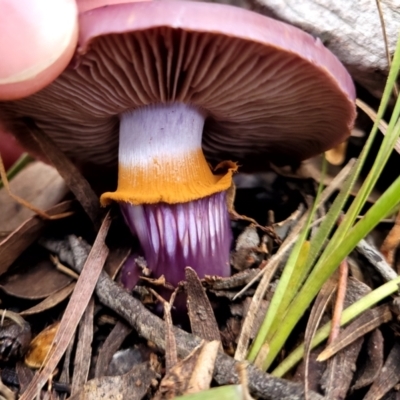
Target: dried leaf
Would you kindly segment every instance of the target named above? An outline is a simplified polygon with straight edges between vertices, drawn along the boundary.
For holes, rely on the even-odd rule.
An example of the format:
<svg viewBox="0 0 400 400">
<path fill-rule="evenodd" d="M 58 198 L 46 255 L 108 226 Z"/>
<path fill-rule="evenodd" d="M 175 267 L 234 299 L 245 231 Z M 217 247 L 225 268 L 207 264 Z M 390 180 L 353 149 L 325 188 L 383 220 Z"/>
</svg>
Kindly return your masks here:
<svg viewBox="0 0 400 400">
<path fill-rule="evenodd" d="M 37 369 L 42 367 L 52 346 L 53 341 L 59 327 L 61 323 L 57 322 L 47 327 L 42 331 L 32 340 L 30 344 L 29 349 L 25 357 L 25 363 L 31 368 Z"/>
<path fill-rule="evenodd" d="M 376 328 L 371 334 L 368 341 L 367 348 L 367 356 L 366 360 L 360 367 L 357 371 L 357 377 L 356 381 L 352 387 L 352 391 L 360 389 L 370 385 L 375 381 L 379 374 L 382 368 L 384 360 L 384 339 L 382 334 L 380 330 Z"/>
<path fill-rule="evenodd" d="M 310 355 L 311 349 L 311 344 L 327 306 L 337 287 L 338 278 L 337 274 L 333 274 L 324 284 L 319 292 L 317 297 L 314 303 L 307 323 L 304 342 L 305 342 L 304 359 L 304 385 L 306 396 L 308 398 L 309 384 Z"/>
<path fill-rule="evenodd" d="M 54 307 L 60 303 L 68 297 L 73 291 L 75 286 L 75 281 L 64 288 L 56 292 L 49 296 L 41 302 L 34 306 L 30 308 L 19 313 L 22 316 L 26 316 L 40 313 Z"/>
<path fill-rule="evenodd" d="M 196 273 L 192 268 L 188 267 L 185 270 L 187 298 L 187 302 L 190 321 L 193 334 L 194 334 L 205 340 L 210 341 L 216 340 L 221 341 L 218 325 L 211 305 L 199 278 Z"/>
<path fill-rule="evenodd" d="M 21 268 L 19 268 L 12 274 L 6 275 L 0 282 L 0 287 L 7 293 L 15 297 L 33 300 L 38 299 L 42 299 L 54 294 L 67 286 L 72 282 L 72 278 L 58 271 L 49 260 L 41 260 L 34 265 L 27 265 Z"/>
<path fill-rule="evenodd" d="M 15 260 L 21 255 L 23 251 L 38 239 L 47 225 L 51 222 L 45 221 L 38 216 L 34 216 L 26 221 L 13 232 L 0 242 L 0 275 L 4 274 Z M 46 213 L 50 215 L 56 215 L 64 213 L 72 209 L 75 203 L 74 201 L 66 201 L 46 210 Z"/>
<path fill-rule="evenodd" d="M 53 167 L 38 161 L 30 164 L 21 171 L 10 183 L 10 191 L 40 209 L 47 209 L 59 203 L 69 191 L 63 180 L 56 170 Z M 0 221 L 1 230 L 9 232 L 14 231 L 20 225 L 28 219 L 35 215 L 34 212 L 22 206 L 10 197 L 5 188 L 0 189 L 0 202 L 1 206 Z"/>
<path fill-rule="evenodd" d="M 400 344 L 396 342 L 392 348 L 378 377 L 374 382 L 370 388 L 368 392 L 364 398 L 364 400 L 379 400 L 395 386 L 400 380 L 400 365 L 399 361 L 400 357 Z"/>
<path fill-rule="evenodd" d="M 205 343 L 202 347 L 201 351 L 195 365 L 185 393 L 196 393 L 210 388 L 211 380 L 212 380 L 215 363 L 219 348 L 220 348 L 220 340 L 216 340 L 211 342 Z"/>
</svg>

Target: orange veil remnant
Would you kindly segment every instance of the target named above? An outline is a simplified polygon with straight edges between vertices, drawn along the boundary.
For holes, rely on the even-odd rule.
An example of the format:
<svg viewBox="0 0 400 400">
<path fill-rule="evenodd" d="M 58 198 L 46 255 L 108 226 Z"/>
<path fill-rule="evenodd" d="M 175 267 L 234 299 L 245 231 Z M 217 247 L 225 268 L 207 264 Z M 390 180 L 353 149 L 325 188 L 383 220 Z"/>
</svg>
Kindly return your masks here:
<svg viewBox="0 0 400 400">
<path fill-rule="evenodd" d="M 153 204 L 161 202 L 172 204 L 188 202 L 209 196 L 213 194 L 227 190 L 231 186 L 233 173 L 237 171 L 238 165 L 231 161 L 226 161 L 218 165 L 217 169 L 226 171 L 225 173 L 216 175 L 212 173 L 201 149 L 187 155 L 185 160 L 173 159 L 153 160 L 153 164 L 150 168 L 132 169 L 119 165 L 118 182 L 118 190 L 114 192 L 106 192 L 101 197 L 102 206 L 108 205 L 113 201 L 130 203 L 135 205 L 142 204 Z"/>
</svg>

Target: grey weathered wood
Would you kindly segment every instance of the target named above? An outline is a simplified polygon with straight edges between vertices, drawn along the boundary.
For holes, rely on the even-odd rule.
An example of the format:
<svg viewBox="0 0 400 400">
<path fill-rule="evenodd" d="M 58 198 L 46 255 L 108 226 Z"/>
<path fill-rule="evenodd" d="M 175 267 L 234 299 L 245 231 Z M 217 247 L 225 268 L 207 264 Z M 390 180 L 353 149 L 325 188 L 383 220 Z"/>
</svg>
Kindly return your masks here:
<svg viewBox="0 0 400 400">
<path fill-rule="evenodd" d="M 345 64 L 354 79 L 376 96 L 379 97 L 383 89 L 388 71 L 388 65 L 379 14 L 375 0 L 248 0 L 256 11 L 297 26 L 315 36 L 320 38 L 325 45 Z M 380 0 L 382 10 L 385 22 L 390 52 L 393 55 L 400 28 L 400 0 Z"/>
</svg>

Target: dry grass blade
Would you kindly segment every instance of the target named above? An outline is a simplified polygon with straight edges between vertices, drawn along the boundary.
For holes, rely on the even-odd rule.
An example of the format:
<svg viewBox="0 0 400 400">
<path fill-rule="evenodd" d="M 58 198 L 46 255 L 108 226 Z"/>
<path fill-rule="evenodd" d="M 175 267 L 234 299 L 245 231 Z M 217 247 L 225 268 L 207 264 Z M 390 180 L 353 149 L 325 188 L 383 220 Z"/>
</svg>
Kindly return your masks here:
<svg viewBox="0 0 400 400">
<path fill-rule="evenodd" d="M 57 170 L 63 178 L 68 186 L 82 206 L 96 227 L 98 223 L 100 211 L 100 205 L 98 197 L 94 192 L 86 179 L 85 179 L 77 168 L 43 131 L 37 127 L 33 121 L 27 121 L 27 125 L 29 128 L 29 133 L 32 137 L 40 146 L 47 158 Z"/>
<path fill-rule="evenodd" d="M 308 320 L 305 335 L 305 346 L 304 350 L 305 368 L 304 375 L 305 397 L 306 400 L 308 399 L 309 366 L 311 346 L 312 341 L 317 330 L 323 315 L 328 304 L 337 287 L 337 276 L 333 275 L 324 285 L 320 291 L 316 299 L 311 311 L 310 316 Z"/>
<path fill-rule="evenodd" d="M 108 250 L 105 244 L 105 239 L 112 220 L 107 212 L 93 246 L 87 259 L 67 307 L 53 343 L 53 346 L 47 357 L 47 361 L 41 370 L 35 376 L 25 393 L 21 396 L 21 400 L 32 400 L 39 389 L 43 387 L 53 372 L 66 350 L 87 305 L 91 297 L 108 254 Z"/>
<path fill-rule="evenodd" d="M 360 99 L 356 99 L 356 105 L 374 122 L 375 122 L 377 118 L 377 114 L 373 109 Z M 388 126 L 387 122 L 386 122 L 382 119 L 379 120 L 379 126 L 378 124 L 379 129 L 383 135 L 386 135 L 386 133 Z M 400 154 L 400 140 L 398 140 L 393 148 L 397 151 L 396 152 Z"/>
<path fill-rule="evenodd" d="M 74 362 L 73 377 L 71 387 L 71 396 L 79 392 L 87 381 L 89 374 L 91 358 L 90 356 L 92 348 L 93 334 L 94 301 L 93 295 L 79 323 L 79 332 Z"/>
<path fill-rule="evenodd" d="M 392 314 L 388 305 L 383 305 L 367 311 L 344 329 L 339 335 L 336 340 L 327 346 L 324 351 L 321 352 L 317 359 L 319 361 L 324 361 L 331 357 L 354 341 L 380 326 L 380 325 L 389 321 L 392 319 Z"/>
<path fill-rule="evenodd" d="M 187 302 L 190 321 L 193 334 L 198 336 L 207 341 L 221 340 L 220 334 L 217 322 L 215 318 L 214 312 L 200 280 L 195 271 L 188 266 L 185 270 L 187 297 Z"/>
<path fill-rule="evenodd" d="M 178 288 L 172 293 L 169 303 L 163 298 L 154 290 L 150 288 L 150 292 L 163 304 L 164 312 L 164 319 L 166 327 L 165 338 L 165 369 L 167 373 L 170 373 L 173 368 L 178 362 L 178 358 L 176 346 L 176 342 L 173 330 L 173 324 L 171 312 L 174 303 Z"/>
<path fill-rule="evenodd" d="M 392 63 L 392 61 L 390 52 L 389 43 L 386 30 L 386 26 L 381 5 L 381 0 L 376 0 L 376 3 L 380 20 L 380 21 L 385 48 L 386 55 L 389 68 L 390 70 Z M 393 91 L 396 97 L 397 95 L 398 97 L 399 92 L 396 81 L 394 84 Z"/>
</svg>

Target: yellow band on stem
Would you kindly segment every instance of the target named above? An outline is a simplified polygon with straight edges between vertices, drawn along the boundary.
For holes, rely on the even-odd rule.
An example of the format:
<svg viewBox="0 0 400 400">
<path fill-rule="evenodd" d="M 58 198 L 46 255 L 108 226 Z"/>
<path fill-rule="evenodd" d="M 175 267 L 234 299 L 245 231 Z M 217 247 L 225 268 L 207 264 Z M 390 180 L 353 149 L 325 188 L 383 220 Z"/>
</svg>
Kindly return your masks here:
<svg viewBox="0 0 400 400">
<path fill-rule="evenodd" d="M 231 161 L 225 161 L 217 166 L 218 170 L 223 169 L 227 172 L 220 175 L 213 175 L 201 149 L 179 158 L 167 157 L 155 158 L 145 166 L 137 167 L 131 167 L 119 164 L 118 189 L 114 192 L 106 192 L 101 197 L 101 203 L 104 207 L 113 201 L 130 203 L 135 205 L 142 204 L 152 204 L 162 202 L 172 204 L 193 201 L 226 190 L 231 186 L 233 173 L 237 170 L 237 164 Z"/>
</svg>

